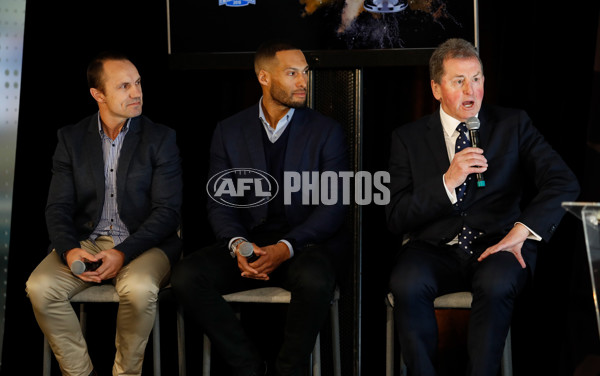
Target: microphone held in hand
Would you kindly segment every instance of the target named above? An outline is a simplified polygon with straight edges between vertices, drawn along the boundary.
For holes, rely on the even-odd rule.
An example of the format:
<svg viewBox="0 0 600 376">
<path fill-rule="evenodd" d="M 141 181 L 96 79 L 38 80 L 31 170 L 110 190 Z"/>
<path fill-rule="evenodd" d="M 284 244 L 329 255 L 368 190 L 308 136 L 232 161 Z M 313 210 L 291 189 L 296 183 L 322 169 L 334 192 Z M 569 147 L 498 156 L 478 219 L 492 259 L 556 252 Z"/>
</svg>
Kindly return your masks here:
<svg viewBox="0 0 600 376">
<path fill-rule="evenodd" d="M 97 269 L 102 263 L 102 261 L 101 260 L 94 262 L 90 261 L 86 261 L 76 260 L 71 264 L 71 270 L 74 275 L 79 275 L 87 271 L 93 271 Z"/>
<path fill-rule="evenodd" d="M 239 254 L 245 257 L 246 257 L 247 261 L 250 263 L 258 259 L 260 256 L 255 254 L 254 252 L 252 243 L 248 242 L 245 242 L 241 243 L 238 249 Z"/>
<path fill-rule="evenodd" d="M 476 117 L 471 117 L 467 119 L 466 123 L 467 129 L 468 127 L 471 143 L 473 147 L 481 148 L 479 137 L 479 133 L 480 123 L 479 119 Z M 477 187 L 481 188 L 485 187 L 486 183 L 482 173 L 476 173 L 477 183 Z"/>
</svg>

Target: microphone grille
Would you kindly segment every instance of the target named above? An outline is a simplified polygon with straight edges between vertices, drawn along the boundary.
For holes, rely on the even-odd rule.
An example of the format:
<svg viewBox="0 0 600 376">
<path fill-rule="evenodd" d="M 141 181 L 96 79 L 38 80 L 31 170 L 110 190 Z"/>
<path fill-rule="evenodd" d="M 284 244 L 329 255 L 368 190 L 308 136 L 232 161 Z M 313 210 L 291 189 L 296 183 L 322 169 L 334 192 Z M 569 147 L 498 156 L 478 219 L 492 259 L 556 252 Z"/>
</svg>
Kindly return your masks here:
<svg viewBox="0 0 600 376">
<path fill-rule="evenodd" d="M 77 260 L 71 264 L 71 270 L 74 275 L 79 275 L 86 271 L 86 266 L 83 261 Z"/>
<path fill-rule="evenodd" d="M 245 257 L 248 257 L 252 255 L 253 253 L 253 245 L 249 242 L 242 242 L 238 249 L 239 254 Z"/>
<path fill-rule="evenodd" d="M 466 125 L 469 130 L 478 130 L 480 127 L 480 122 L 478 118 L 476 117 L 471 117 L 466 120 Z"/>
</svg>

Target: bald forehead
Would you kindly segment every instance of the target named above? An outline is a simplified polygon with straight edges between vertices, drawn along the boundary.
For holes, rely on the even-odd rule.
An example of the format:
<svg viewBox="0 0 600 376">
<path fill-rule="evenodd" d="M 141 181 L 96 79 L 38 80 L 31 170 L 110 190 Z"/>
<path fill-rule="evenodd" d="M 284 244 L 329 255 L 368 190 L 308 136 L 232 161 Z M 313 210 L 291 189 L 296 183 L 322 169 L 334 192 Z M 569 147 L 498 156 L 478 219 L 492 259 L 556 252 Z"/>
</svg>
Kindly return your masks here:
<svg viewBox="0 0 600 376">
<path fill-rule="evenodd" d="M 102 82 L 104 87 L 109 82 L 114 85 L 119 85 L 125 83 L 133 82 L 139 79 L 140 77 L 138 70 L 132 62 L 128 60 L 106 60 L 103 64 Z"/>
<path fill-rule="evenodd" d="M 135 66 L 131 61 L 127 60 L 106 60 L 103 64 L 103 69 L 105 72 L 108 71 L 112 72 L 116 71 L 135 70 L 137 73 L 137 69 Z"/>
</svg>

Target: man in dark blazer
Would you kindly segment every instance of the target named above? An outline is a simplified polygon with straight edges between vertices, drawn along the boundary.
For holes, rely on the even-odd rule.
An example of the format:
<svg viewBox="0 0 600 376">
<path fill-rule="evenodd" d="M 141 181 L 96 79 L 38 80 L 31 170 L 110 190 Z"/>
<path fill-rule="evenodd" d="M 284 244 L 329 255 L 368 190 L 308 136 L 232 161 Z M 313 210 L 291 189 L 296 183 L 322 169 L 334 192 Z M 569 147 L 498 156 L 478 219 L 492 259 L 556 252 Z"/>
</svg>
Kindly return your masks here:
<svg viewBox="0 0 600 376">
<path fill-rule="evenodd" d="M 69 298 L 88 287 L 111 280 L 120 298 L 117 320 L 116 353 L 112 375 L 140 375 L 147 340 L 154 323 L 158 291 L 169 279 L 170 264 L 179 258 L 181 244 L 177 234 L 182 196 L 181 164 L 174 131 L 142 116 L 142 93 L 140 76 L 136 68 L 125 56 L 115 53 L 102 53 L 88 65 L 88 81 L 91 94 L 98 104 L 99 112 L 73 125 L 58 130 L 58 143 L 53 159 L 53 172 L 46 210 L 46 219 L 52 250 L 32 273 L 27 283 L 27 290 L 37 321 L 49 342 L 64 375 L 95 375 L 77 317 L 69 302 Z M 78 269 L 82 262 L 101 264 L 96 268 Z"/>
<path fill-rule="evenodd" d="M 470 43 L 460 39 L 451 39 L 439 46 L 430 59 L 431 86 L 434 96 L 440 103 L 440 111 L 394 130 L 392 137 L 390 167 L 391 181 L 390 185 L 391 199 L 386 211 L 389 229 L 405 239 L 398 241 L 398 251 L 390 280 L 390 288 L 394 298 L 394 314 L 402 352 L 410 375 L 435 375 L 435 356 L 437 345 L 437 326 L 432 303 L 437 296 L 458 291 L 472 291 L 473 299 L 468 331 L 468 375 L 497 375 L 505 340 L 510 325 L 515 299 L 532 274 L 535 264 L 537 243 L 550 239 L 564 213 L 560 202 L 575 200 L 580 189 L 574 175 L 560 157 L 546 142 L 524 111 L 482 105 L 484 77 L 483 70 L 477 51 Z M 471 147 L 468 132 L 457 130 L 457 126 L 474 117 L 480 121 L 479 147 Z M 523 206 L 524 191 L 530 187 L 536 188 L 533 197 Z M 478 187 L 477 173 L 483 174 L 484 187 Z"/>
<path fill-rule="evenodd" d="M 211 146 L 209 176 L 216 177 L 227 171 L 238 170 L 230 177 L 239 188 L 241 180 L 258 172 L 264 176 L 270 175 L 280 189 L 267 203 L 256 200 L 267 184 L 260 189 L 249 190 L 242 195 L 231 192 L 225 201 L 219 201 L 211 180 L 207 186 L 212 198 L 208 200 L 208 216 L 218 243 L 188 255 L 175 267 L 172 280 L 173 290 L 188 314 L 207 334 L 212 344 L 232 368 L 235 375 L 265 375 L 265 364 L 222 294 L 259 287 L 280 286 L 291 291 L 292 297 L 287 314 L 283 342 L 275 362 L 277 375 L 298 375 L 307 363 L 318 333 L 327 315 L 336 284 L 336 267 L 342 263 L 344 210 L 341 199 L 341 181 L 338 185 L 338 203 L 326 206 L 318 202 L 303 202 L 303 191 L 286 194 L 286 172 L 307 172 L 320 174 L 325 171 L 339 172 L 347 169 L 347 151 L 342 128 L 338 123 L 305 107 L 308 66 L 302 51 L 284 43 L 267 43 L 258 49 L 255 58 L 255 69 L 263 94 L 259 103 L 219 123 L 214 133 Z M 259 258 L 251 262 L 238 252 L 243 247 L 250 247 Z M 265 326 L 264 330 L 269 330 L 267 323 L 256 323 Z"/>
</svg>

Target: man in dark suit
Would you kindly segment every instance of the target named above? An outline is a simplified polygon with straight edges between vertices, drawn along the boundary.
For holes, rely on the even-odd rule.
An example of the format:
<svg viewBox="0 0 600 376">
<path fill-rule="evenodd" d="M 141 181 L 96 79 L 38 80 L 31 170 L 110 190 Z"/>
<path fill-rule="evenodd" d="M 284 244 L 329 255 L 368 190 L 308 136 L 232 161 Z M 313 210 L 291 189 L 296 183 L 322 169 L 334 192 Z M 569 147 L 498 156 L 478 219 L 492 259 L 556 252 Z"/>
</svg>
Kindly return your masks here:
<svg viewBox="0 0 600 376">
<path fill-rule="evenodd" d="M 53 172 L 46 210 L 46 218 L 52 250 L 36 268 L 27 282 L 27 290 L 37 321 L 49 342 L 64 375 L 95 375 L 77 317 L 68 299 L 87 287 L 112 280 L 120 297 L 117 319 L 116 352 L 112 375 L 140 375 L 147 340 L 154 323 L 159 288 L 169 279 L 170 264 L 179 258 L 181 244 L 177 234 L 182 196 L 181 165 L 174 131 L 142 116 L 142 99 L 141 78 L 136 68 L 125 56 L 115 53 L 102 53 L 88 65 L 88 81 L 91 94 L 98 104 L 99 112 L 73 125 L 58 130 L 58 143 L 53 159 Z M 96 270 L 76 271 L 75 265 L 83 262 L 100 263 Z"/>
<path fill-rule="evenodd" d="M 402 247 L 398 241 L 399 250 L 390 279 L 390 288 L 394 298 L 394 311 L 401 350 L 411 375 L 435 375 L 435 356 L 437 345 L 437 326 L 432 302 L 437 296 L 458 291 L 472 291 L 473 299 L 468 331 L 469 375 L 497 375 L 505 339 L 510 325 L 515 299 L 532 274 L 535 264 L 537 243 L 541 240 L 548 241 L 563 216 L 561 202 L 575 200 L 580 189 L 574 175 L 556 152 L 548 145 L 524 111 L 482 105 L 484 80 L 483 69 L 476 48 L 462 39 L 451 39 L 439 46 L 430 59 L 431 88 L 440 105 L 440 111 L 394 130 L 392 137 L 390 164 L 391 184 L 391 199 L 386 211 L 388 226 L 394 233 L 405 236 Z M 480 122 L 480 147 L 471 147 L 468 133 L 456 127 L 475 116 Z M 536 190 L 534 197 L 521 207 L 525 188 L 532 184 Z M 485 187 L 478 187 L 476 173 L 484 174 Z"/>
<path fill-rule="evenodd" d="M 302 191 L 285 194 L 285 172 L 338 172 L 347 169 L 347 152 L 342 128 L 339 124 L 305 107 L 307 88 L 308 66 L 302 51 L 284 43 L 266 43 L 258 49 L 255 58 L 255 70 L 263 95 L 259 103 L 219 123 L 214 133 L 211 146 L 209 175 L 214 177 L 232 169 L 240 169 L 232 177 L 236 187 L 251 170 L 268 174 L 277 182 L 280 190 L 267 204 L 254 200 L 267 188 L 229 195 L 226 206 L 222 201 L 208 199 L 208 216 L 218 242 L 189 255 L 175 267 L 172 280 L 174 291 L 187 313 L 205 331 L 212 343 L 232 368 L 235 375 L 243 376 L 265 374 L 265 364 L 222 294 L 259 287 L 280 286 L 292 292 L 292 297 L 287 314 L 283 343 L 274 364 L 278 375 L 298 375 L 307 363 L 318 333 L 327 315 L 336 284 L 336 268 L 342 261 L 344 208 L 341 201 L 341 181 L 338 185 L 338 203 L 331 206 L 312 202 L 303 203 Z M 240 248 L 250 244 L 259 259 L 250 262 L 239 253 Z M 214 199 L 217 194 L 209 183 L 209 191 Z"/>
</svg>

